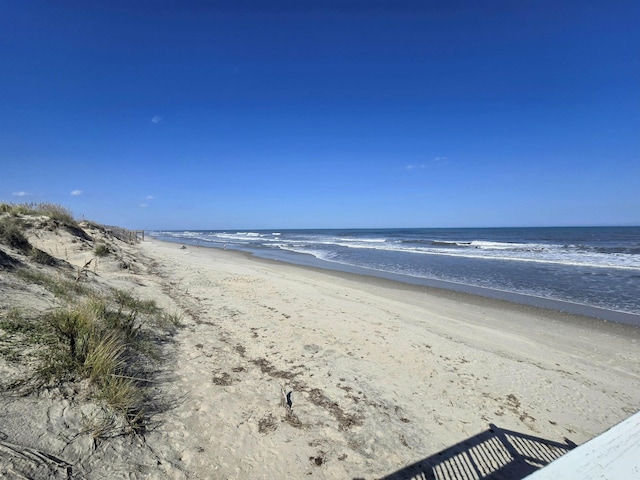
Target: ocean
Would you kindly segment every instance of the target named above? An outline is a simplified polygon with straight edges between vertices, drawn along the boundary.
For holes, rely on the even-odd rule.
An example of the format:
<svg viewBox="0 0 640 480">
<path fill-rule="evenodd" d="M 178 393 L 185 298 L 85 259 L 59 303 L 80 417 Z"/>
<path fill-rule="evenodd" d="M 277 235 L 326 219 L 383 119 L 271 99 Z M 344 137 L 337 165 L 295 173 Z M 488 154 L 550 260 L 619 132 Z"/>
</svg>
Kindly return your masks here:
<svg viewBox="0 0 640 480">
<path fill-rule="evenodd" d="M 640 326 L 640 227 L 556 227 L 548 228 L 378 229 L 259 230 L 253 231 L 150 231 L 151 237 L 184 244 L 245 251 L 257 256 L 297 264 L 375 276 L 402 282 L 460 291 Z"/>
</svg>

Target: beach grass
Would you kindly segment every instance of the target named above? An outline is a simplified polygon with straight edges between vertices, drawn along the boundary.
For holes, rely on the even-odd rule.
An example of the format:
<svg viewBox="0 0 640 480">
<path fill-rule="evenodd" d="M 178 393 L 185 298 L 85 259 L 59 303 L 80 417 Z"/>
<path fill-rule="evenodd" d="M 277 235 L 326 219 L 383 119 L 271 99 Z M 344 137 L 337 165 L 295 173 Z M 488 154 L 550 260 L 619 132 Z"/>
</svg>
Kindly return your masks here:
<svg viewBox="0 0 640 480">
<path fill-rule="evenodd" d="M 128 427 L 138 431 L 144 428 L 145 413 L 149 408 L 149 400 L 146 391 L 149 382 L 147 365 L 163 359 L 151 338 L 159 332 L 145 327 L 165 322 L 162 311 L 153 302 L 141 300 L 129 293 L 121 290 L 116 290 L 106 297 L 92 296 L 83 302 L 51 312 L 46 322 L 55 338 L 47 337 L 46 353 L 41 356 L 37 376 L 44 383 L 49 384 L 76 379 L 87 379 L 95 389 L 97 398 L 126 417 Z"/>
<path fill-rule="evenodd" d="M 95 248 L 94 247 L 94 252 L 97 257 L 104 257 L 108 256 L 111 252 L 110 248 L 107 245 L 103 244 L 97 244 Z"/>
<path fill-rule="evenodd" d="M 23 268 L 16 271 L 16 275 L 28 283 L 40 285 L 59 299 L 70 301 L 75 299 L 80 295 L 89 295 L 91 289 L 85 285 L 79 282 L 69 278 L 61 274 L 53 274 L 43 271 L 31 268 Z"/>
<path fill-rule="evenodd" d="M 30 258 L 35 262 L 42 265 L 48 265 L 52 266 L 57 264 L 58 262 L 54 257 L 46 252 L 33 246 L 29 254 Z"/>
<path fill-rule="evenodd" d="M 175 312 L 163 312 L 161 316 L 155 318 L 159 320 L 158 326 L 165 328 L 168 327 L 178 327 L 178 328 L 183 326 L 183 318 L 179 313 Z"/>
<path fill-rule="evenodd" d="M 43 202 L 41 203 L 24 203 L 20 204 L 4 203 L 0 203 L 0 213 L 7 213 L 14 217 L 22 215 L 23 216 L 44 216 L 48 217 L 52 220 L 57 221 L 64 225 L 70 225 L 77 226 L 77 223 L 73 215 L 70 210 L 58 204 Z"/>
<path fill-rule="evenodd" d="M 37 285 L 58 306 L 47 311 L 28 311 L 16 307 L 0 310 L 0 355 L 4 360 L 21 365 L 22 379 L 3 382 L 3 387 L 27 394 L 45 388 L 74 384 L 74 389 L 85 390 L 84 396 L 103 402 L 111 413 L 105 417 L 120 416 L 125 422 L 98 422 L 95 430 L 98 436 L 113 430 L 113 425 L 124 425 L 129 432 L 141 432 L 145 428 L 149 411 L 154 411 L 153 399 L 148 390 L 152 373 L 164 359 L 161 350 L 167 332 L 181 325 L 180 315 L 165 312 L 152 300 L 141 299 L 130 290 L 101 286 L 84 274 L 96 257 L 107 256 L 113 252 L 113 246 L 105 243 L 83 243 L 95 256 L 74 272 L 66 263 L 31 245 L 28 237 L 61 228 L 83 239 L 91 239 L 78 224 L 68 210 L 58 205 L 44 203 L 40 204 L 0 204 L 0 243 L 26 261 L 10 271 L 15 280 L 25 285 Z M 28 216 L 44 217 L 32 222 Z"/>
<path fill-rule="evenodd" d="M 163 358 L 153 340 L 158 334 L 157 329 L 151 330 L 144 326 L 167 324 L 166 318 L 158 308 L 148 302 L 121 293 L 117 296 L 101 297 L 94 295 L 84 300 L 79 299 L 38 318 L 28 318 L 15 308 L 0 317 L 0 355 L 12 362 L 25 361 L 25 356 L 35 359 L 36 367 L 30 371 L 29 376 L 13 386 L 26 387 L 26 391 L 34 391 L 42 388 L 87 380 L 95 398 L 102 401 L 109 407 L 123 416 L 129 429 L 139 431 L 144 430 L 146 415 L 152 401 L 146 391 L 149 383 L 149 365 L 156 364 Z M 158 315 L 158 321 L 144 318 L 151 314 Z M 128 307 L 122 304 L 123 296 L 127 301 Z"/>
<path fill-rule="evenodd" d="M 0 243 L 17 250 L 21 253 L 29 256 L 31 260 L 42 265 L 54 265 L 58 262 L 55 258 L 46 252 L 31 245 L 24 233 L 29 224 L 20 218 L 12 217 L 5 217 L 0 220 Z"/>
<path fill-rule="evenodd" d="M 31 249 L 31 245 L 24 233 L 25 224 L 21 219 L 13 217 L 6 217 L 1 219 L 0 220 L 0 242 L 7 246 L 15 249 L 23 253 L 27 252 Z"/>
</svg>

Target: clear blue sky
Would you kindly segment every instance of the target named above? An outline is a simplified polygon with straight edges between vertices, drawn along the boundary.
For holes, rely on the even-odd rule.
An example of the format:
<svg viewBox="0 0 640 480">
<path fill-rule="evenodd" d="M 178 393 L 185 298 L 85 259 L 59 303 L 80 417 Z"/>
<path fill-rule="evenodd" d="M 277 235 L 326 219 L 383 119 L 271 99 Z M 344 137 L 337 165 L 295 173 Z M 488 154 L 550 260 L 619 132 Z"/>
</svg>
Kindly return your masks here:
<svg viewBox="0 0 640 480">
<path fill-rule="evenodd" d="M 70 207 L 76 216 L 137 229 L 223 229 L 369 227 L 446 227 L 640 224 L 640 1 L 506 0 L 502 1 L 306 0 L 272 1 L 0 0 L 0 202 L 54 202 Z"/>
</svg>

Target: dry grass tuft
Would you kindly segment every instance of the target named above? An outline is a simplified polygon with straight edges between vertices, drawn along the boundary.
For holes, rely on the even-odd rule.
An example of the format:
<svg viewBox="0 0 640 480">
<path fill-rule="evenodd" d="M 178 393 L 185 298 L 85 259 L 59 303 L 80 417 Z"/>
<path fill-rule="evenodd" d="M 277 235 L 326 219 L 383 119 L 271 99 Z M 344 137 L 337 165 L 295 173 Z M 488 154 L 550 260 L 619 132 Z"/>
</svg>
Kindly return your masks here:
<svg viewBox="0 0 640 480">
<path fill-rule="evenodd" d="M 42 203 L 26 203 L 20 204 L 0 203 L 0 213 L 7 213 L 13 216 L 46 216 L 65 225 L 77 225 L 77 224 L 70 210 L 60 205 L 51 203 L 44 202 Z"/>
<path fill-rule="evenodd" d="M 24 379 L 5 381 L 6 386 L 31 391 L 46 387 L 75 385 L 72 390 L 79 388 L 86 394 L 104 402 L 105 414 L 102 419 L 94 419 L 90 428 L 95 439 L 116 431 L 139 432 L 144 429 L 150 413 L 160 408 L 150 393 L 151 378 L 160 362 L 167 361 L 161 346 L 171 338 L 174 329 L 182 324 L 179 314 L 164 313 L 154 301 L 141 299 L 126 290 L 101 291 L 88 277 L 89 267 L 95 257 L 75 272 L 60 267 L 63 262 L 32 246 L 24 233 L 35 224 L 40 228 L 55 229 L 61 227 L 86 240 L 90 238 L 78 225 L 69 211 L 57 205 L 47 203 L 18 205 L 0 203 L 0 243 L 27 257 L 32 266 L 25 266 L 2 251 L 0 267 L 23 283 L 38 285 L 51 294 L 62 307 L 44 314 L 30 313 L 29 317 L 17 309 L 0 309 L 0 357 L 22 367 Z M 104 244 L 92 245 L 96 257 L 113 253 L 113 249 Z M 29 220 L 30 216 L 45 216 L 49 218 Z"/>
<path fill-rule="evenodd" d="M 23 222 L 19 218 L 6 217 L 1 219 L 0 220 L 0 242 L 23 253 L 27 253 L 31 250 L 31 245 L 23 232 L 25 227 Z"/>
<path fill-rule="evenodd" d="M 12 310 L 0 319 L 0 339 L 4 338 L 1 334 L 6 331 L 12 342 L 0 342 L 0 355 L 10 360 L 20 360 L 19 351 L 29 344 L 37 350 L 37 365 L 30 389 L 36 389 L 49 385 L 88 380 L 93 387 L 96 397 L 124 419 L 127 431 L 139 432 L 145 429 L 149 409 L 153 410 L 152 400 L 147 392 L 150 382 L 149 366 L 163 359 L 155 342 L 159 337 L 157 325 L 165 321 L 161 310 L 152 302 L 140 300 L 127 292 L 116 291 L 110 296 L 92 295 L 83 300 L 51 312 L 42 319 L 27 321 L 18 310 Z M 160 320 L 151 320 L 157 316 Z"/>
<path fill-rule="evenodd" d="M 100 257 L 104 257 L 108 256 L 111 252 L 110 248 L 107 245 L 103 244 L 99 244 L 95 246 L 94 252 L 96 256 Z"/>
</svg>

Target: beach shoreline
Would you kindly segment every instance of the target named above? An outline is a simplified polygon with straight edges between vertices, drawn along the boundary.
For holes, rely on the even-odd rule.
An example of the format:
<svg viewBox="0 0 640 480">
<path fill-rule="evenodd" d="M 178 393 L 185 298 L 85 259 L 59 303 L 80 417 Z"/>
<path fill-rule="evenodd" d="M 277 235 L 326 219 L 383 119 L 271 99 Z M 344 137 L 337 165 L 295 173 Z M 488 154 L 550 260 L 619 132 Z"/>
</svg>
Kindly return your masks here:
<svg viewBox="0 0 640 480">
<path fill-rule="evenodd" d="M 390 288 L 408 288 L 416 291 L 435 292 L 461 298 L 470 297 L 478 300 L 483 299 L 491 301 L 504 302 L 505 307 L 516 306 L 539 309 L 542 316 L 546 312 L 567 315 L 567 318 L 582 319 L 588 318 L 601 322 L 611 322 L 628 325 L 634 328 L 640 328 L 640 315 L 622 311 L 605 309 L 589 305 L 525 294 L 441 280 L 413 277 L 340 264 L 321 260 L 312 257 L 307 261 L 302 260 L 303 256 L 312 256 L 299 254 L 282 257 L 274 256 L 272 252 L 247 251 L 225 247 L 224 251 L 258 261 L 281 263 L 347 277 L 351 276 L 362 281 L 389 285 Z M 162 239 L 149 236 L 149 240 L 170 243 L 184 244 L 194 248 L 221 250 L 219 247 L 185 243 L 177 240 Z"/>
<path fill-rule="evenodd" d="M 400 297 L 406 302 L 412 302 L 418 306 L 423 306 L 419 299 L 423 296 L 429 300 L 429 304 L 442 300 L 480 310 L 484 308 L 502 312 L 507 316 L 511 313 L 535 318 L 540 329 L 549 328 L 557 328 L 563 324 L 572 328 L 584 328 L 603 333 L 640 340 L 640 327 L 632 321 L 623 321 L 619 322 L 591 315 L 586 315 L 554 308 L 550 305 L 566 305 L 567 302 L 551 302 L 546 306 L 515 301 L 509 294 L 506 298 L 498 298 L 465 290 L 466 285 L 460 285 L 461 289 L 457 289 L 409 283 L 365 273 L 360 273 L 287 262 L 264 257 L 245 251 L 231 249 L 223 250 L 215 247 L 189 246 L 196 249 L 197 253 L 210 252 L 212 261 L 219 257 L 218 255 L 241 259 L 250 263 L 262 264 L 276 269 L 295 272 L 297 270 L 305 271 L 331 282 L 333 278 L 343 280 L 358 288 L 366 288 L 374 294 L 389 298 Z M 501 321 L 491 325 L 496 328 L 508 328 L 516 330 L 527 327 L 521 324 L 510 325 Z M 179 248 L 175 242 L 151 238 L 146 242 L 157 242 Z M 638 316 L 628 314 L 634 321 Z"/>
<path fill-rule="evenodd" d="M 180 290 L 198 302 L 190 307 L 202 322 L 212 321 L 223 330 L 229 364 L 218 373 L 220 379 L 233 378 L 244 362 L 260 366 L 259 381 L 273 385 L 266 404 L 276 405 L 281 387 L 293 391 L 294 411 L 304 426 L 303 443 L 322 446 L 323 458 L 337 470 L 324 472 L 327 479 L 361 474 L 375 478 L 441 450 L 487 428 L 488 423 L 555 442 L 566 438 L 580 444 L 638 410 L 640 387 L 639 353 L 640 330 L 631 326 L 460 293 L 434 289 L 252 257 L 246 253 L 194 247 L 153 240 L 144 244 L 142 250 L 182 269 Z M 268 413 L 280 419 L 276 444 L 300 441 L 301 431 L 289 425 L 284 411 Z M 347 454 L 351 461 L 337 460 Z M 233 379 L 230 390 L 237 393 Z"/>
<path fill-rule="evenodd" d="M 143 438 L 120 435 L 96 441 L 86 429 L 86 407 L 79 400 L 54 394 L 25 397 L 2 396 L 3 437 L 0 441 L 0 468 L 19 468 L 22 457 L 13 455 L 16 445 L 55 456 L 86 477 L 129 478 L 133 468 L 146 478 L 318 478 L 407 478 L 408 467 L 452 457 L 450 452 L 500 431 L 563 452 L 594 437 L 640 409 L 640 329 L 627 325 L 463 293 L 260 258 L 244 252 L 194 246 L 149 239 L 131 246 L 106 237 L 100 241 L 113 252 L 98 262 L 85 281 L 126 291 L 181 319 L 163 353 L 170 360 L 153 380 L 154 396 L 163 400 Z M 72 268 L 81 268 L 93 255 L 93 244 L 84 245 L 58 233 L 30 236 L 41 250 L 65 255 Z M 22 297 L 9 272 L 0 272 L 2 300 L 32 302 L 35 296 Z M 13 368 L 8 362 L 0 367 L 8 372 Z"/>
<path fill-rule="evenodd" d="M 436 229 L 422 228 L 390 229 L 240 230 L 153 231 L 149 234 L 157 239 L 185 244 L 249 252 L 255 256 L 296 264 L 384 278 L 400 282 L 457 291 L 606 320 L 640 326 L 640 304 L 637 297 L 640 281 L 636 241 L 640 233 L 638 227 L 532 227 L 528 228 L 488 228 Z"/>
</svg>

